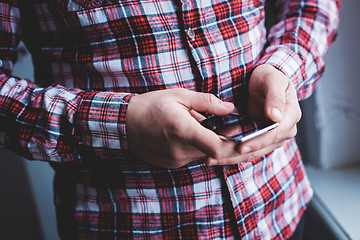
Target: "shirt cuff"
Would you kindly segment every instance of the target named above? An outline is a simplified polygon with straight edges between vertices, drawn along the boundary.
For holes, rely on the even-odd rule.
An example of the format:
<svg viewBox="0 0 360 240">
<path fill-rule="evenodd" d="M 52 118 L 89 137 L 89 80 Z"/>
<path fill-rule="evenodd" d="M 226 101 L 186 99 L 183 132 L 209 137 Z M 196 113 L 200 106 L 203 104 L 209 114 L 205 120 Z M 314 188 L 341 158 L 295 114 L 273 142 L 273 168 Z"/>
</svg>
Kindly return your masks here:
<svg viewBox="0 0 360 240">
<path fill-rule="evenodd" d="M 289 47 L 285 46 L 269 46 L 254 67 L 258 66 L 262 64 L 269 64 L 273 66 L 278 69 L 286 75 L 293 83 L 297 92 L 298 99 L 301 100 L 306 98 L 311 95 L 315 87 L 315 83 L 305 85 L 305 79 L 307 79 L 307 76 L 305 67 L 306 63 L 304 59 L 298 54 Z"/>
<path fill-rule="evenodd" d="M 268 47 L 265 53 L 256 65 L 259 65 L 267 63 L 272 65 L 281 71 L 291 79 L 297 88 L 301 80 L 301 72 L 304 62 L 297 53 L 290 49 L 285 46 L 281 47 Z"/>
<path fill-rule="evenodd" d="M 126 118 L 128 106 L 131 99 L 135 94 L 128 93 L 106 92 L 85 92 L 82 97 L 82 101 L 79 108 L 77 116 L 77 122 L 76 135 L 78 138 L 80 148 L 79 150 L 80 158 L 101 159 L 128 159 L 130 155 L 128 150 L 128 146 L 126 132 Z"/>
</svg>

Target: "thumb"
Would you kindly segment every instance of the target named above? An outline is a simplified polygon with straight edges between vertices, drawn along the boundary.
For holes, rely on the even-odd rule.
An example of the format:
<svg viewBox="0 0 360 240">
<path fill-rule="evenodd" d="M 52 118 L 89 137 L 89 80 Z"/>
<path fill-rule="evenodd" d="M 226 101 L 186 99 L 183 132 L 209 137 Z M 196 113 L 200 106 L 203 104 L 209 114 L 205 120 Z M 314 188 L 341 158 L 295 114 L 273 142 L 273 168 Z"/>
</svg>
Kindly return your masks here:
<svg viewBox="0 0 360 240">
<path fill-rule="evenodd" d="M 230 102 L 225 102 L 221 100 L 214 95 L 209 93 L 202 93 L 190 91 L 185 91 L 186 97 L 185 95 L 182 99 L 183 104 L 190 109 L 192 109 L 198 112 L 207 112 L 211 114 L 218 115 L 225 115 L 231 113 L 234 109 L 234 104 Z"/>
<path fill-rule="evenodd" d="M 286 81 L 272 81 L 269 85 L 266 92 L 264 93 L 266 94 L 265 99 L 265 113 L 268 118 L 276 122 L 281 122 L 282 120 L 286 102 L 286 98 L 285 94 L 286 94 L 287 85 L 284 82 Z"/>
</svg>

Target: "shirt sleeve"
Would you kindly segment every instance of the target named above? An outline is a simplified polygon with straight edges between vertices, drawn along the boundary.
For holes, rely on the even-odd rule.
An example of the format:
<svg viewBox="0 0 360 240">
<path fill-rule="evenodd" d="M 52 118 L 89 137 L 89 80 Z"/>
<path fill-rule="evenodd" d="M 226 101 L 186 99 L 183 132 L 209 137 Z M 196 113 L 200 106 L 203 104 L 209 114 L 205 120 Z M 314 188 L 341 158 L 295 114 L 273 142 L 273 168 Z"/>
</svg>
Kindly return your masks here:
<svg viewBox="0 0 360 240">
<path fill-rule="evenodd" d="M 72 162 L 84 159 L 92 159 L 101 160 L 109 158 L 116 159 L 123 159 L 129 157 L 126 138 L 126 115 L 128 103 L 134 94 L 115 92 L 109 92 L 83 91 L 79 89 L 68 89 L 60 85 L 52 85 L 44 88 L 27 79 L 18 78 L 11 75 L 12 68 L 17 56 L 17 47 L 20 40 L 21 31 L 20 20 L 20 12 L 16 1 L 0 1 L 0 146 L 8 148 L 28 159 L 56 162 Z"/>
<path fill-rule="evenodd" d="M 295 86 L 299 100 L 304 99 L 311 95 L 315 87 L 315 83 L 320 77 L 324 70 L 324 57 L 328 50 L 329 44 L 336 39 L 339 18 L 340 0 L 276 0 L 274 6 L 276 23 L 271 28 L 268 35 L 268 43 L 260 60 L 256 65 L 267 63 L 273 65 L 284 73 L 291 79 Z"/>
</svg>

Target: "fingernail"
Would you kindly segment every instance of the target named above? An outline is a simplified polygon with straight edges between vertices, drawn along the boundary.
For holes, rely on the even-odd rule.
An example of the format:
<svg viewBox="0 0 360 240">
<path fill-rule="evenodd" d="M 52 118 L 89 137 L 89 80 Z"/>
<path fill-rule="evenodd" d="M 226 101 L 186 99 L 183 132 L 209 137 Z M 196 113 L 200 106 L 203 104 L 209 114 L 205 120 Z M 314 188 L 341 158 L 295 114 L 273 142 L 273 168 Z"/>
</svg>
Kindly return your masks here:
<svg viewBox="0 0 360 240">
<path fill-rule="evenodd" d="M 279 109 L 276 108 L 272 108 L 271 111 L 271 115 L 273 118 L 273 120 L 277 121 L 281 121 L 282 119 L 282 115 Z"/>
<path fill-rule="evenodd" d="M 223 102 L 223 106 L 228 109 L 233 109 L 234 108 L 234 104 L 230 102 Z"/>
<path fill-rule="evenodd" d="M 218 165 L 216 164 L 219 162 L 215 159 L 209 158 L 208 166 Z"/>
<path fill-rule="evenodd" d="M 241 152 L 243 154 L 249 153 L 251 150 L 252 149 L 248 146 L 247 146 L 243 147 L 243 148 Z"/>
</svg>

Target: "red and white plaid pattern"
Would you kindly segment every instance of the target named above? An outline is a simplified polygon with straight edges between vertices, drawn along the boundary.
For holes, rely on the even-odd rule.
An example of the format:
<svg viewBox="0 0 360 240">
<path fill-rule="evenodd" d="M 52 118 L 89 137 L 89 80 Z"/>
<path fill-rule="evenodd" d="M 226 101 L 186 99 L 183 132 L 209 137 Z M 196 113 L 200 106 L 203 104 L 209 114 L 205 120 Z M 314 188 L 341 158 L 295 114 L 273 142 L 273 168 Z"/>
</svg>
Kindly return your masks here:
<svg viewBox="0 0 360 240">
<path fill-rule="evenodd" d="M 265 22 L 264 0 L 91 0 L 0 0 L 0 145 L 8 147 L 27 158 L 51 162 L 57 172 L 55 183 L 55 201 L 60 232 L 63 239 L 147 239 L 229 239 L 239 237 L 243 239 L 285 239 L 291 236 L 312 194 L 295 140 L 288 141 L 286 146 L 252 162 L 224 167 L 208 167 L 199 159 L 179 169 L 171 170 L 156 168 L 132 157 L 127 148 L 126 127 L 126 113 L 128 104 L 134 94 L 163 89 L 179 88 L 212 93 L 225 101 L 233 101 L 239 109 L 243 108 L 249 76 L 254 67 L 263 63 L 272 64 L 289 76 L 295 85 L 300 100 L 309 96 L 324 69 L 323 58 L 336 34 L 340 0 L 275 0 L 267 2 L 276 6 L 276 19 L 283 19 L 273 26 L 267 36 Z M 17 53 L 17 46 L 20 40 L 24 41 L 32 53 L 35 67 L 35 82 L 10 76 Z"/>
</svg>

